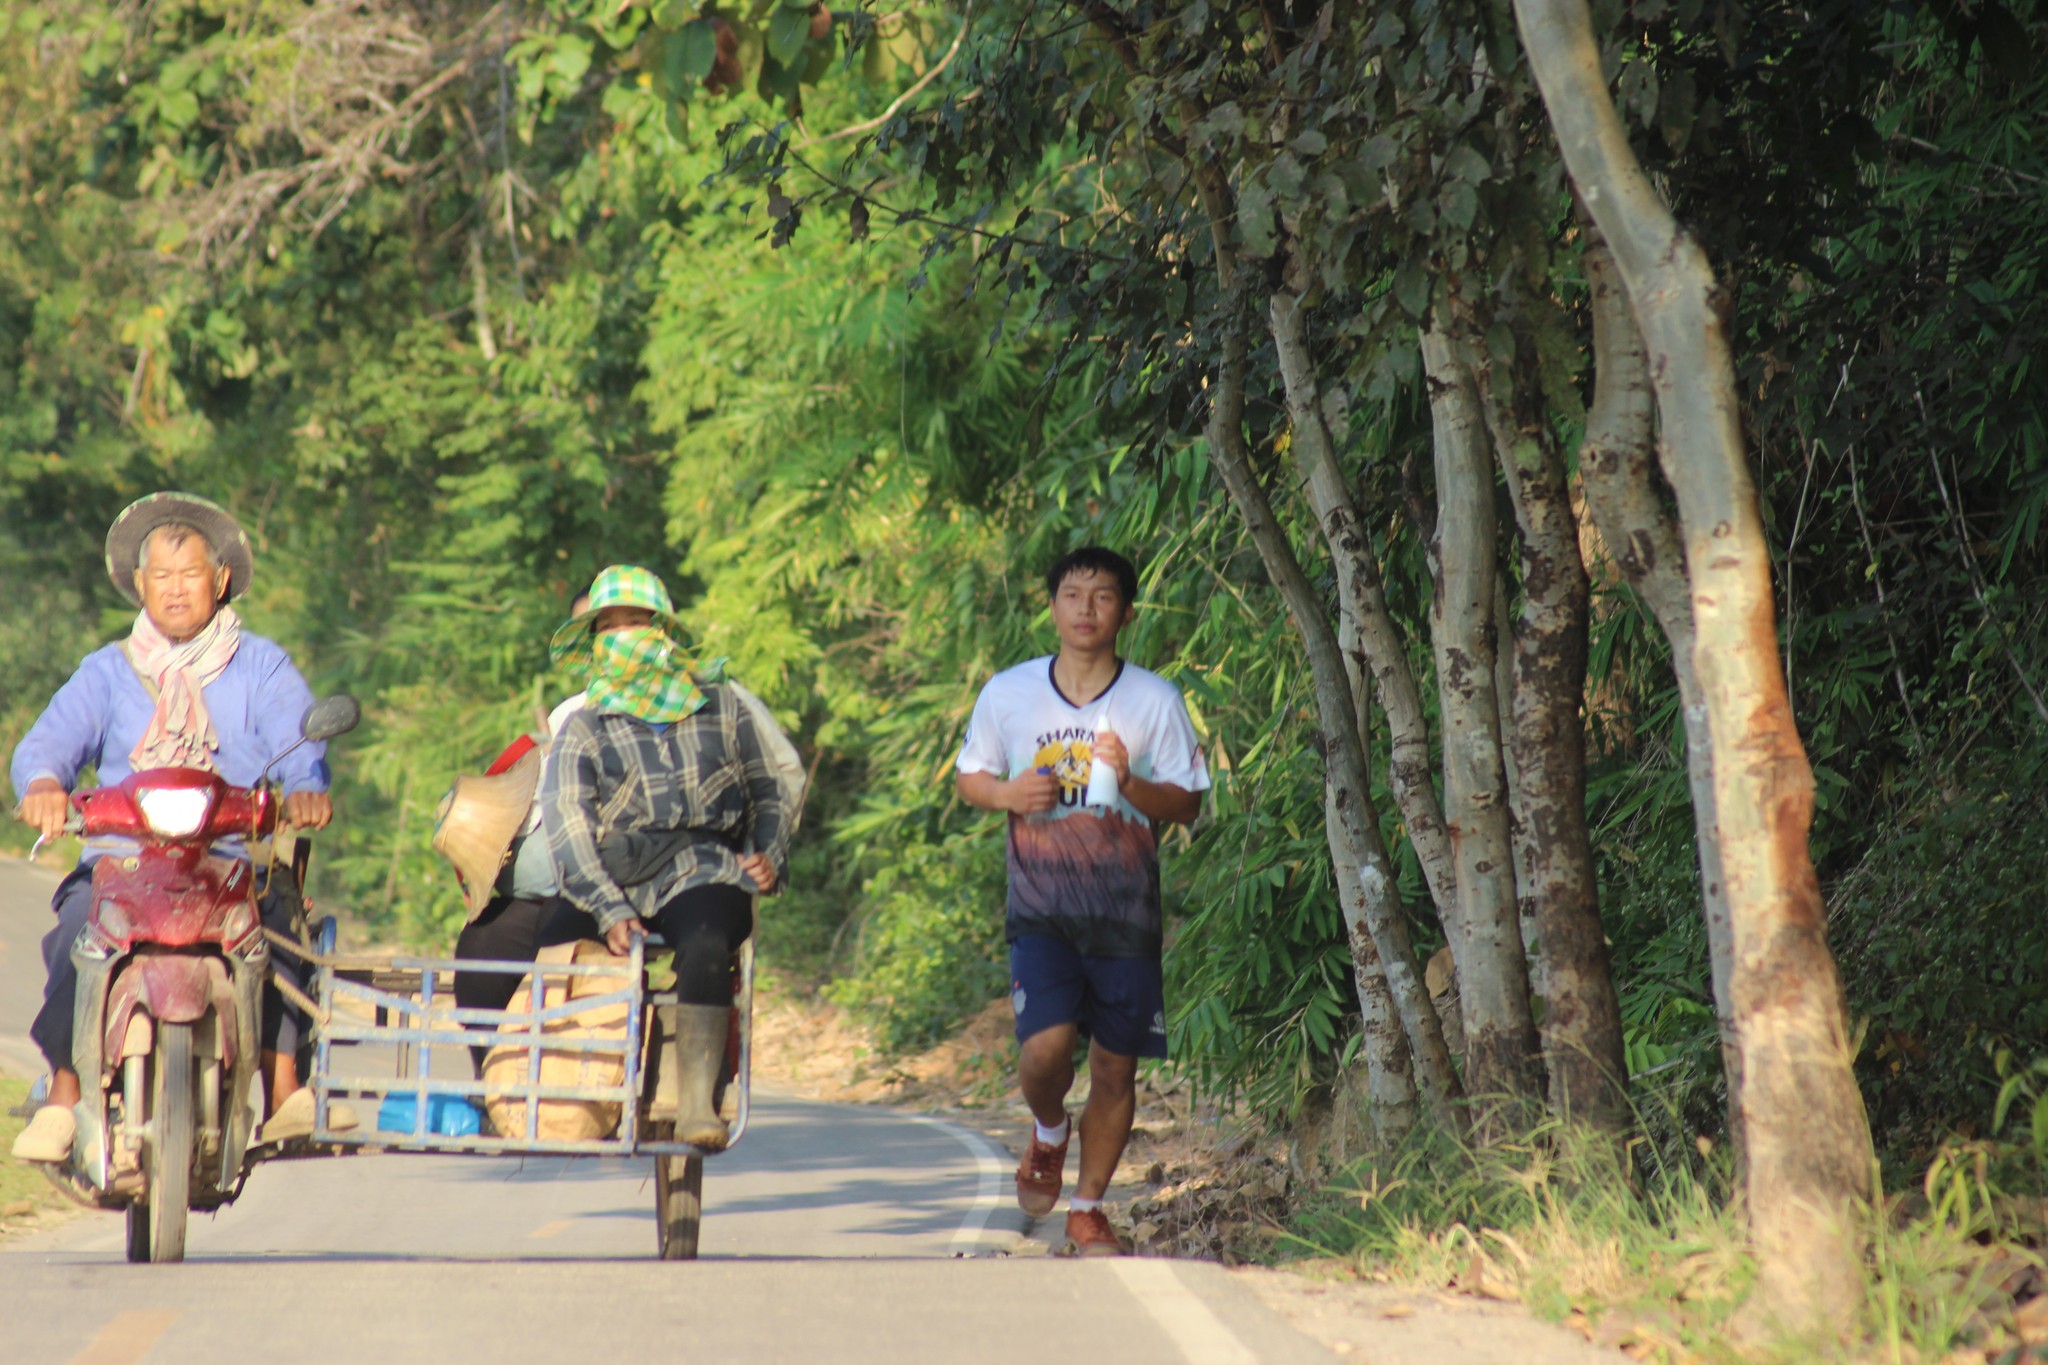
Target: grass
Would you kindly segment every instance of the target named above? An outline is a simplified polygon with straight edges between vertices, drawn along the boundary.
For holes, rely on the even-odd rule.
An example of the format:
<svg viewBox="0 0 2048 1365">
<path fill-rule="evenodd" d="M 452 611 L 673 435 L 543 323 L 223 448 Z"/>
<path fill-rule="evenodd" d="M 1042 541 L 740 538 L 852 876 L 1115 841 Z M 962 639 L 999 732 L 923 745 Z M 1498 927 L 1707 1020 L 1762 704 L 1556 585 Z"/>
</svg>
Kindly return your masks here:
<svg viewBox="0 0 2048 1365">
<path fill-rule="evenodd" d="M 1820 1342 L 1770 1339 L 1746 1330 L 1743 1311 L 1756 1277 L 1740 1216 L 1729 1200 L 1730 1166 L 1724 1153 L 1706 1150 L 1677 1159 L 1636 1149 L 1625 1153 L 1599 1136 L 1550 1124 L 1521 1142 L 1475 1151 L 1439 1134 L 1422 1134 L 1391 1154 L 1353 1164 L 1301 1208 L 1283 1238 L 1281 1254 L 1336 1258 L 1361 1278 L 1520 1302 L 1535 1314 L 1644 1360 L 1769 1365 L 1822 1361 L 1961 1364 L 2047 1359 L 2048 1312 L 2043 1273 L 2044 1201 L 2006 1193 L 2012 1183 L 2037 1184 L 2025 1151 L 1983 1143 L 1952 1145 L 1935 1160 L 1919 1190 L 1888 1199 L 1868 1220 L 1866 1298 L 1852 1339 Z"/>
<path fill-rule="evenodd" d="M 65 1211 L 72 1207 L 53 1188 L 42 1174 L 26 1163 L 19 1162 L 5 1154 L 26 1122 L 6 1112 L 25 1100 L 30 1087 L 28 1082 L 0 1076 L 0 1239 L 37 1226 L 48 1213 Z"/>
</svg>

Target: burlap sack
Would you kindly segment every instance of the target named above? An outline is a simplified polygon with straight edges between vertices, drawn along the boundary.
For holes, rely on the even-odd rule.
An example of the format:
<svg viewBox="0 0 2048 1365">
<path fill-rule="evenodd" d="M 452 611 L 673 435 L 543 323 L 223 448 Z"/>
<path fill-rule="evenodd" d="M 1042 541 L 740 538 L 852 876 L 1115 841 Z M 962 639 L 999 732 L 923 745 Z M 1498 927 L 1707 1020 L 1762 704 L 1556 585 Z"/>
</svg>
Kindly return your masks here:
<svg viewBox="0 0 2048 1365">
<path fill-rule="evenodd" d="M 543 1036 L 563 1045 L 542 1048 L 540 1078 L 543 1085 L 584 1088 L 616 1086 L 624 1080 L 623 1052 L 591 1053 L 576 1046 L 580 1040 L 599 1038 L 623 1040 L 627 1033 L 627 1004 L 614 1002 L 543 1023 Z M 536 1135 L 548 1141 L 584 1141 L 607 1137 L 618 1129 L 622 1108 L 621 1103 L 562 1099 L 540 1099 Z M 524 1045 L 501 1044 L 487 1053 L 482 1078 L 489 1085 L 525 1084 L 531 1057 Z M 619 977 L 547 978 L 544 1008 L 618 989 Z M 514 1139 L 526 1135 L 526 1100 L 518 1095 L 489 1095 L 484 1103 L 498 1134 Z M 600 942 L 588 940 L 540 950 L 535 959 L 540 963 L 623 962 Z M 517 1016 L 530 1008 L 532 978 L 527 977 L 509 1002 L 508 1030 L 522 1028 Z"/>
</svg>

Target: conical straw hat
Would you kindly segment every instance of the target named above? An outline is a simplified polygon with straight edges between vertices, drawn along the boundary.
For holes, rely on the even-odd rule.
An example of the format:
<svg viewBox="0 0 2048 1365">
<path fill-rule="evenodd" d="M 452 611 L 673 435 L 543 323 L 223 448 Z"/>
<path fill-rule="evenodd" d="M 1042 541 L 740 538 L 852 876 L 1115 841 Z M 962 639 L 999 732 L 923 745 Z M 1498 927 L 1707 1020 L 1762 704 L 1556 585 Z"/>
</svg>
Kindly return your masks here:
<svg viewBox="0 0 2048 1365">
<path fill-rule="evenodd" d="M 438 808 L 432 846 L 451 862 L 462 886 L 470 920 L 474 921 L 488 903 L 498 876 L 511 852 L 512 841 L 526 821 L 540 776 L 542 749 L 528 751 L 506 771 L 494 776 L 460 775 Z"/>
</svg>

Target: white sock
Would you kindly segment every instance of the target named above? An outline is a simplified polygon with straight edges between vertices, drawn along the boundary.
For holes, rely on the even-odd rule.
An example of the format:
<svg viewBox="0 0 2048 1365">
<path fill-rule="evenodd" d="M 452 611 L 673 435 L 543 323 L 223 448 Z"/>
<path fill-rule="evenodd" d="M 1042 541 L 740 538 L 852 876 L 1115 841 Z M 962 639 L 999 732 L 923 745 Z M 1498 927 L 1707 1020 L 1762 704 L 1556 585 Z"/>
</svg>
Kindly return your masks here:
<svg viewBox="0 0 2048 1365">
<path fill-rule="evenodd" d="M 1057 1128 L 1050 1128 L 1034 1120 L 1035 1135 L 1038 1142 L 1051 1146 L 1058 1146 L 1067 1141 L 1070 1130 L 1070 1120 L 1064 1118 Z"/>
<path fill-rule="evenodd" d="M 1099 1209 L 1102 1201 L 1098 1199 L 1088 1199 L 1077 1196 L 1071 1196 L 1068 1201 L 1069 1211 L 1077 1213 L 1083 1213 Z"/>
</svg>

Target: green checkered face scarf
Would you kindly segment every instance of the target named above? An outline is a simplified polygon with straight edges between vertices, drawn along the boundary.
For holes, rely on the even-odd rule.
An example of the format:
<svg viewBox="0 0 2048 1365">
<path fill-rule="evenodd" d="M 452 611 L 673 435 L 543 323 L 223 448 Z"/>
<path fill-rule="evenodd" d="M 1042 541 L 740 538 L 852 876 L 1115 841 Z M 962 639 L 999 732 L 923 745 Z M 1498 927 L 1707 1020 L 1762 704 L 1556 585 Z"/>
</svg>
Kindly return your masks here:
<svg viewBox="0 0 2048 1365">
<path fill-rule="evenodd" d="M 607 632 L 592 637 L 589 703 L 594 710 L 624 713 L 653 723 L 668 723 L 682 719 L 704 706 L 705 698 L 692 676 L 699 671 L 660 627 L 651 625 Z M 716 681 L 720 669 L 714 663 L 705 680 Z"/>
</svg>

